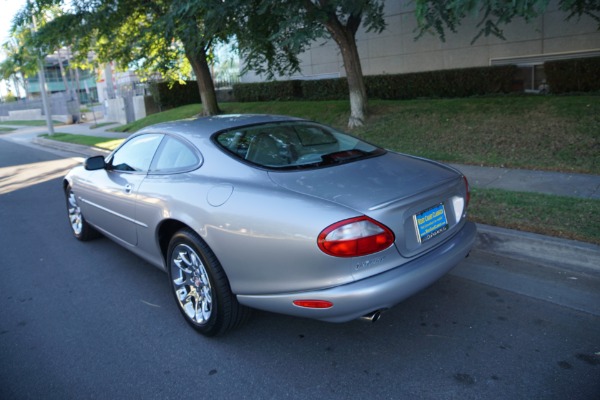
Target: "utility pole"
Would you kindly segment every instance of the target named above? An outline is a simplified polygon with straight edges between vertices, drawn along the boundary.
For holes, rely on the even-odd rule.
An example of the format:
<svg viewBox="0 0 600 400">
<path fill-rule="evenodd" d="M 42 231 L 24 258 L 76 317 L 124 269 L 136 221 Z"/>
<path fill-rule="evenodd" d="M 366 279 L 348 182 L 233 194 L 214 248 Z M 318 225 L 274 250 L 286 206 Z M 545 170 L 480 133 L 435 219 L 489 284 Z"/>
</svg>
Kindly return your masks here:
<svg viewBox="0 0 600 400">
<path fill-rule="evenodd" d="M 42 56 L 38 53 L 38 78 L 40 85 L 40 93 L 41 91 L 43 105 L 48 131 L 49 136 L 54 136 L 54 129 L 50 107 L 49 101 L 46 89 L 46 81 L 45 77 L 44 64 Z M 37 30 L 37 26 L 36 22 L 35 15 L 33 15 L 33 28 L 34 34 Z"/>
</svg>

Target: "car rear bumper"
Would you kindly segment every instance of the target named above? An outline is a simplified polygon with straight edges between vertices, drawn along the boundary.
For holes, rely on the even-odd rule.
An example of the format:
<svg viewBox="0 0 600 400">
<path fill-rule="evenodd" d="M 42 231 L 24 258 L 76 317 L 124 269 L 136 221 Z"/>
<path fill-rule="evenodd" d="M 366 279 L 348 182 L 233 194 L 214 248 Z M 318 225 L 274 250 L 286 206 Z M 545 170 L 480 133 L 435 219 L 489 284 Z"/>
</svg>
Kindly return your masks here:
<svg viewBox="0 0 600 400">
<path fill-rule="evenodd" d="M 302 292 L 267 295 L 238 295 L 238 302 L 250 307 L 278 313 L 333 322 L 345 322 L 358 318 L 374 311 L 390 308 L 407 298 L 430 285 L 448 272 L 467 256 L 473 245 L 476 237 L 476 225 L 471 222 L 466 222 L 462 229 L 449 240 L 433 250 L 401 266 L 377 275 L 344 285 L 325 289 Z M 324 300 L 333 303 L 332 307 L 325 309 L 313 309 L 294 306 L 293 300 Z"/>
</svg>

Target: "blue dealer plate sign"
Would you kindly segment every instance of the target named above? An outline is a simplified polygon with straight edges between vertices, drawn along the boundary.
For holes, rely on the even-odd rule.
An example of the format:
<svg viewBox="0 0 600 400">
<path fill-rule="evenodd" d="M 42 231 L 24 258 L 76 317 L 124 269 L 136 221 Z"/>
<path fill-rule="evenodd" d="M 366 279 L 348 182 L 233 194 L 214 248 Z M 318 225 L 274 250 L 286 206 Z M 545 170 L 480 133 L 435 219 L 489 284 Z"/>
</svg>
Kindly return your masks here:
<svg viewBox="0 0 600 400">
<path fill-rule="evenodd" d="M 415 224 L 418 239 L 420 243 L 424 242 L 440 234 L 448 229 L 448 224 L 443 203 L 433 207 L 414 215 L 413 217 Z"/>
</svg>

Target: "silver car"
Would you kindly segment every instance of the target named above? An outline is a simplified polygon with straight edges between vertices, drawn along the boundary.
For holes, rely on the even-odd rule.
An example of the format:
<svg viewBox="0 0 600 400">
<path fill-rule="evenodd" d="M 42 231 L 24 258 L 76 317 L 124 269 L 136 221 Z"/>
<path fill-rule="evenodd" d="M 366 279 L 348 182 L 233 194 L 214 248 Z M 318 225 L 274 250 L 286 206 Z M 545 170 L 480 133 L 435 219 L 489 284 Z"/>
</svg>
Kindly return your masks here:
<svg viewBox="0 0 600 400">
<path fill-rule="evenodd" d="M 223 333 L 246 320 L 251 308 L 333 322 L 343 322 L 359 318 L 378 320 L 380 313 L 436 281 L 469 254 L 476 235 L 476 226 L 465 219 L 470 194 L 466 178 L 457 170 L 433 161 L 388 151 L 321 124 L 291 117 L 258 115 L 227 115 L 153 125 L 133 135 L 107 157 L 91 157 L 63 178 L 70 226 L 77 240 L 88 240 L 101 233 L 168 273 L 170 285 L 178 306 L 188 323 L 200 332 L 209 336 Z"/>
</svg>

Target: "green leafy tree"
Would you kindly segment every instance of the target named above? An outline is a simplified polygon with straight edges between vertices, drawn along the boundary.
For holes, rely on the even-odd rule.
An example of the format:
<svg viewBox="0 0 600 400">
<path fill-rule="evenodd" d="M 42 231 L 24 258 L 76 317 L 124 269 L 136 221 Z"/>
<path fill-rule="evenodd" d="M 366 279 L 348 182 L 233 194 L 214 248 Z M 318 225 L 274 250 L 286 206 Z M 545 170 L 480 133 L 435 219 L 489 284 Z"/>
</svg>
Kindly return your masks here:
<svg viewBox="0 0 600 400">
<path fill-rule="evenodd" d="M 34 7 L 47 7 L 51 5 L 61 5 L 68 8 L 67 12 L 42 27 L 36 36 L 38 43 L 51 47 L 64 40 L 70 40 L 73 44 L 73 51 L 84 59 L 92 50 L 100 62 L 116 61 L 122 69 L 133 68 L 142 75 L 151 76 L 158 72 L 170 80 L 180 80 L 191 67 L 196 76 L 204 115 L 213 115 L 219 112 L 216 96 L 208 62 L 211 47 L 215 41 L 227 39 L 227 25 L 212 18 L 218 15 L 213 9 L 224 2 L 217 0 L 198 0 L 194 1 L 176 0 L 158 0 L 154 1 L 140 0 L 102 0 L 91 2 L 87 0 L 36 0 L 35 4 L 31 3 L 16 19 L 16 23 L 26 22 Z M 183 56 L 188 63 L 181 62 Z"/>
<path fill-rule="evenodd" d="M 283 75 L 300 71 L 298 55 L 309 48 L 319 38 L 332 38 L 340 49 L 348 82 L 351 113 L 348 125 L 351 128 L 363 125 L 367 112 L 367 96 L 360 59 L 356 43 L 356 34 L 361 25 L 368 31 L 381 32 L 385 27 L 383 8 L 383 0 L 238 0 L 237 16 L 238 27 L 237 38 L 240 51 L 246 63 L 245 69 L 267 74 L 270 79 L 277 74 Z"/>
<path fill-rule="evenodd" d="M 26 97 L 28 97 L 28 89 L 27 78 L 33 75 L 37 72 L 38 68 L 36 52 L 31 39 L 32 33 L 30 27 L 26 26 L 12 31 L 11 38 L 1 45 L 5 58 L 0 64 L 0 78 L 4 80 L 11 80 L 17 93 L 17 97 L 20 97 L 19 87 L 24 87 Z"/>
</svg>

